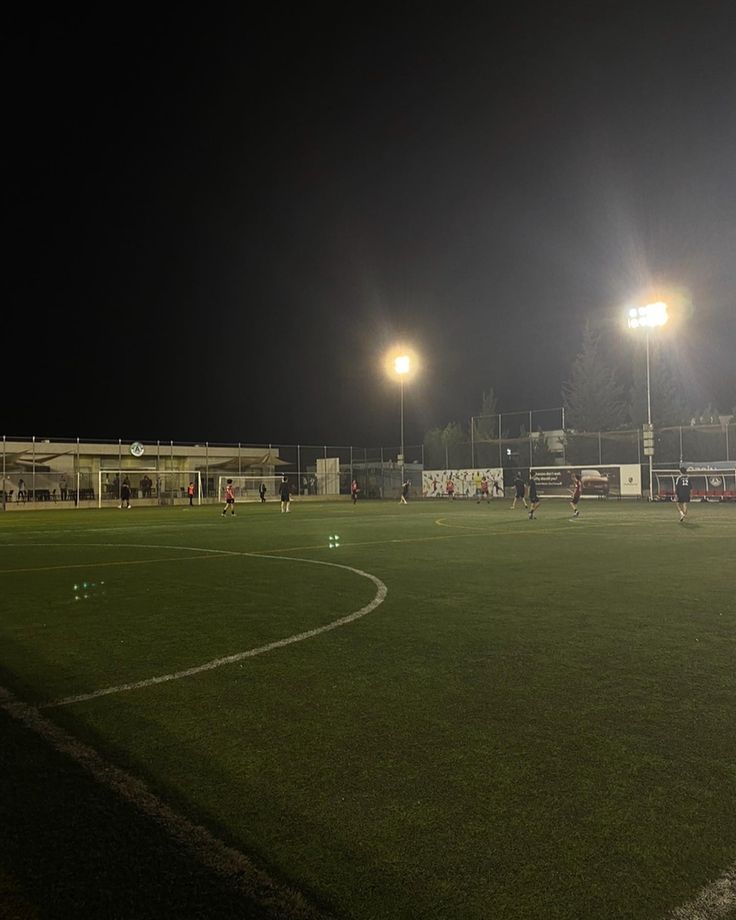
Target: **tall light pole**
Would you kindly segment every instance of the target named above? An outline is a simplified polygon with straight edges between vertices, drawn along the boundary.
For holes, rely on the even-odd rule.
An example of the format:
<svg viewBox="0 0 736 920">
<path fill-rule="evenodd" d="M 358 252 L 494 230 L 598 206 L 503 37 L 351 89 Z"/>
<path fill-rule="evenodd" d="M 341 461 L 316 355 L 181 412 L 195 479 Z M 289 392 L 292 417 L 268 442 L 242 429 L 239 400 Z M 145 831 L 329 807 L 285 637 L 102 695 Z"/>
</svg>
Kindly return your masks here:
<svg viewBox="0 0 736 920">
<path fill-rule="evenodd" d="M 411 369 L 411 359 L 407 354 L 398 355 L 394 360 L 394 370 L 399 378 L 400 384 L 400 436 L 401 438 L 400 451 L 401 474 L 402 486 L 405 480 L 404 435 L 404 379 Z"/>
<path fill-rule="evenodd" d="M 668 320 L 667 304 L 661 302 L 655 302 L 642 307 L 632 307 L 628 312 L 628 326 L 632 329 L 644 328 L 645 332 L 646 350 L 647 411 L 647 423 L 644 433 L 644 452 L 649 458 L 649 501 L 653 501 L 653 465 L 654 443 L 651 409 L 650 354 L 650 329 L 665 325 Z"/>
</svg>

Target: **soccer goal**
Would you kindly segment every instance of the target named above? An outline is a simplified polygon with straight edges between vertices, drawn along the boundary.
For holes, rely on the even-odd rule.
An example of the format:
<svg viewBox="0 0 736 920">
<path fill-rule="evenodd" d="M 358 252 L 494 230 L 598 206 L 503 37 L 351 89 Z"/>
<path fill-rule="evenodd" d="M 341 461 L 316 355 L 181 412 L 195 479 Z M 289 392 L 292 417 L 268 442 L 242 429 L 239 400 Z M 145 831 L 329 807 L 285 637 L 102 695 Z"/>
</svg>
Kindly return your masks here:
<svg viewBox="0 0 736 920">
<path fill-rule="evenodd" d="M 112 503 L 120 503 L 122 485 L 127 482 L 130 488 L 131 501 L 140 500 L 147 504 L 189 504 L 188 488 L 191 483 L 194 489 L 191 504 L 202 504 L 202 484 L 200 470 L 192 470 L 163 471 L 154 469 L 136 468 L 135 470 L 123 469 L 100 469 L 98 476 L 98 507 Z"/>
<path fill-rule="evenodd" d="M 260 489 L 262 484 L 266 486 L 265 501 L 279 499 L 282 476 L 278 475 L 257 476 L 241 475 L 220 475 L 218 481 L 218 497 L 224 501 L 227 480 L 231 478 L 236 501 L 261 501 Z"/>
</svg>

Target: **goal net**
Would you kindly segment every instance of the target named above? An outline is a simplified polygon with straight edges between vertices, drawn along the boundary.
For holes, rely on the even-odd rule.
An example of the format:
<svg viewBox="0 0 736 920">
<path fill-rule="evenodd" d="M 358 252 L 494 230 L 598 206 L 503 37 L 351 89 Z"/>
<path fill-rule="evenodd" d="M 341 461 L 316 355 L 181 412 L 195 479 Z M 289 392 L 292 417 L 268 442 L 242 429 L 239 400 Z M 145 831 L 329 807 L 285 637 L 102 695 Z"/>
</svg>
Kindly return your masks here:
<svg viewBox="0 0 736 920">
<path fill-rule="evenodd" d="M 120 503 L 123 485 L 127 483 L 130 489 L 131 502 L 140 501 L 146 504 L 190 504 L 189 485 L 193 486 L 192 505 L 202 504 L 202 484 L 200 470 L 161 471 L 153 468 L 149 469 L 136 468 L 135 470 L 123 469 L 103 469 L 98 472 L 98 507 L 109 504 Z"/>
<path fill-rule="evenodd" d="M 265 500 L 279 500 L 282 476 L 278 475 L 262 476 L 234 475 L 228 476 L 220 475 L 218 481 L 218 496 L 223 502 L 228 479 L 232 480 L 233 489 L 236 501 L 261 501 L 260 489 L 263 484 L 266 488 Z"/>
</svg>

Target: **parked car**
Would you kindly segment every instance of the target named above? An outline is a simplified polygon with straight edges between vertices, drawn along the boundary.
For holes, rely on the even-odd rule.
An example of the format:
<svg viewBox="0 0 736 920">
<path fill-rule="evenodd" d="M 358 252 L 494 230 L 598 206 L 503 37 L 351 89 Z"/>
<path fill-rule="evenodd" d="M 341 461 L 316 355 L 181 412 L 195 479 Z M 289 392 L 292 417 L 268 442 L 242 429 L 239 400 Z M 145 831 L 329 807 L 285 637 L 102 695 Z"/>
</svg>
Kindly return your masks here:
<svg viewBox="0 0 736 920">
<path fill-rule="evenodd" d="M 609 491 L 609 481 L 608 476 L 595 469 L 582 469 L 581 473 L 582 489 L 584 493 L 592 494 L 607 495 Z"/>
</svg>

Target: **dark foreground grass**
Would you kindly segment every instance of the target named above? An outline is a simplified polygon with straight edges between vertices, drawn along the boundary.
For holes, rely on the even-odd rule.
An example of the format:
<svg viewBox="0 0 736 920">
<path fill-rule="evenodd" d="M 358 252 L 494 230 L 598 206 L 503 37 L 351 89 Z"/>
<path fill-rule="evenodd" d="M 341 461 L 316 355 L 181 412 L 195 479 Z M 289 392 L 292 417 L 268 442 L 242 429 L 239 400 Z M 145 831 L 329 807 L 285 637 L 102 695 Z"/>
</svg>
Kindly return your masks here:
<svg viewBox="0 0 736 920">
<path fill-rule="evenodd" d="M 736 507 L 696 506 L 684 527 L 671 506 L 589 503 L 572 523 L 563 503 L 545 502 L 535 522 L 499 503 L 294 505 L 286 516 L 275 505 L 241 507 L 237 518 L 224 520 L 211 508 L 5 515 L 0 521 L 3 684 L 51 720 L 145 783 L 164 801 L 246 855 L 278 883 L 296 889 L 320 909 L 343 918 L 628 918 L 642 920 L 665 916 L 736 861 L 736 669 L 734 665 Z M 44 770 L 43 744 L 25 739 L 14 762 L 29 761 L 10 811 L 14 852 L 48 850 L 48 834 L 29 818 L 37 779 L 54 800 L 54 770 Z M 50 708 L 52 702 L 179 671 L 322 627 L 371 604 L 377 585 L 359 572 L 370 573 L 389 589 L 385 601 L 360 619 L 307 639 L 190 676 Z M 44 867 L 35 882 L 12 855 L 5 867 L 8 890 L 43 908 Z M 84 887 L 90 875 L 71 842 L 60 870 Z M 216 883 L 209 916 L 250 916 L 216 900 L 232 896 Z M 78 812 L 92 840 L 105 822 L 95 804 Z M 142 916 L 121 900 L 121 911 L 86 916 Z M 120 852 L 139 850 L 122 832 Z M 109 884 L 112 900 L 130 885 Z M 48 822 L 50 829 L 65 825 L 63 813 Z"/>
</svg>

